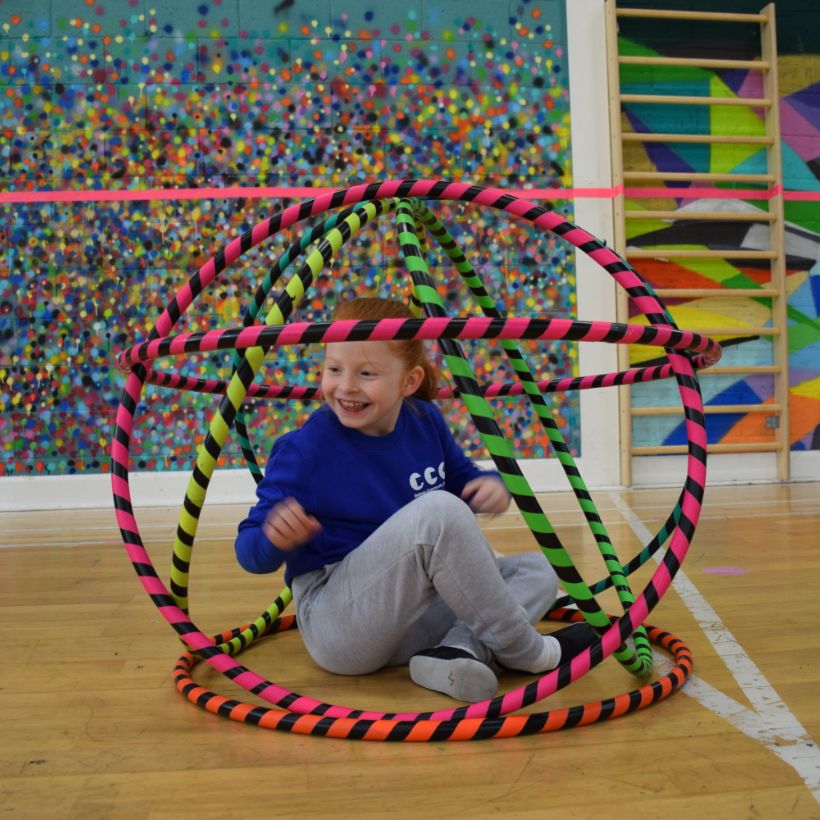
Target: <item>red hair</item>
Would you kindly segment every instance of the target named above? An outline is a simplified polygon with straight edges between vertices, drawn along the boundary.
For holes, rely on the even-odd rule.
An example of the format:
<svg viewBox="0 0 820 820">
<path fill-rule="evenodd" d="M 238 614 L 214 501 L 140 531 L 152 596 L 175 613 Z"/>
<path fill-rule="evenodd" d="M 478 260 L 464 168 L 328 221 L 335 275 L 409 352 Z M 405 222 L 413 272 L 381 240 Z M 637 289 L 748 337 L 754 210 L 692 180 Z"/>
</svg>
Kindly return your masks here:
<svg viewBox="0 0 820 820">
<path fill-rule="evenodd" d="M 440 373 L 433 361 L 429 358 L 423 342 L 419 340 L 389 340 L 388 345 L 402 360 L 408 371 L 418 366 L 424 371 L 424 376 L 419 387 L 413 395 L 428 401 L 434 400 L 439 388 Z M 389 318 L 414 318 L 408 306 L 403 301 L 374 297 L 359 297 L 339 304 L 335 310 L 333 318 L 340 320 L 379 320 Z"/>
</svg>

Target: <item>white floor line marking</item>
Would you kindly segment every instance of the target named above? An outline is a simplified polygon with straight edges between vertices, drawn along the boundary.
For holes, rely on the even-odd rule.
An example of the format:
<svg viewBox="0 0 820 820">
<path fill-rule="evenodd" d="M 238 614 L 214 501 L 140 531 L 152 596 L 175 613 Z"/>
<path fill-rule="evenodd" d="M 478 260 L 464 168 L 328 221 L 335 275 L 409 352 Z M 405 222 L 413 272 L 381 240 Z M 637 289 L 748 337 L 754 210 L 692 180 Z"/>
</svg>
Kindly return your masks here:
<svg viewBox="0 0 820 820">
<path fill-rule="evenodd" d="M 675 576 L 673 586 L 754 708 L 750 710 L 695 676 L 691 677 L 681 689 L 704 706 L 728 721 L 747 736 L 760 742 L 763 746 L 793 768 L 804 782 L 816 801 L 820 804 L 820 749 L 713 609 L 681 568 Z M 608 494 L 642 544 L 648 543 L 654 536 L 623 499 L 613 493 Z"/>
</svg>

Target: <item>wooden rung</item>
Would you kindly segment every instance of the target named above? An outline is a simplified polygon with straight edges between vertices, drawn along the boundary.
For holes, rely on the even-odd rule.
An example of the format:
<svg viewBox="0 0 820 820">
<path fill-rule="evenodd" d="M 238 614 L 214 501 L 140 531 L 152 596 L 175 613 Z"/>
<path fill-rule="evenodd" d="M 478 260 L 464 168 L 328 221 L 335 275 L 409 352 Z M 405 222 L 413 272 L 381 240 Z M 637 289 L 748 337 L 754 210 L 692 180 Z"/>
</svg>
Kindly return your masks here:
<svg viewBox="0 0 820 820">
<path fill-rule="evenodd" d="M 719 22 L 763 23 L 768 21 L 766 14 L 751 13 L 712 12 L 651 9 L 617 8 L 616 13 L 617 17 L 625 17 L 651 19 L 684 20 Z"/>
<path fill-rule="evenodd" d="M 703 376 L 748 375 L 778 375 L 783 371 L 778 365 L 718 365 L 698 370 L 699 377 Z M 641 366 L 639 362 L 636 366 Z"/>
<path fill-rule="evenodd" d="M 716 366 L 698 371 L 700 375 L 758 375 L 765 374 L 776 375 L 781 373 L 782 369 L 776 365 L 727 365 L 723 366 Z"/>
<path fill-rule="evenodd" d="M 683 329 L 688 331 L 712 338 L 721 337 L 738 338 L 736 337 L 767 336 L 780 336 L 782 331 L 778 328 L 769 326 L 763 327 L 742 326 L 742 327 L 735 326 L 733 327 L 688 327 Z M 759 372 L 769 372 L 767 371 L 755 371 L 752 366 L 747 366 L 749 368 L 738 371 L 746 373 Z"/>
<path fill-rule="evenodd" d="M 776 215 L 770 212 L 762 211 L 753 212 L 713 211 L 696 211 L 692 210 L 682 211 L 654 210 L 627 210 L 624 215 L 626 219 L 668 219 L 676 221 L 696 221 L 700 220 L 736 222 L 771 222 L 776 221 Z"/>
<path fill-rule="evenodd" d="M 738 404 L 734 405 L 704 405 L 704 413 L 708 415 L 715 414 L 747 414 L 780 415 L 782 411 L 782 406 L 774 404 L 757 404 L 751 405 Z M 682 411 L 681 406 L 636 407 L 632 406 L 630 415 L 637 416 L 679 415 Z"/>
<path fill-rule="evenodd" d="M 624 171 L 623 177 L 625 181 L 666 181 L 719 182 L 770 183 L 775 181 L 775 176 L 770 174 L 699 172 L 701 173 L 647 171 Z M 670 188 L 670 196 L 674 196 L 674 190 Z"/>
<path fill-rule="evenodd" d="M 756 289 L 748 288 L 682 288 L 678 289 L 672 288 L 660 288 L 654 290 L 655 294 L 661 298 L 710 298 L 714 297 L 721 298 L 776 298 L 781 292 L 774 288 L 760 288 Z"/>
<path fill-rule="evenodd" d="M 714 338 L 720 336 L 733 338 L 739 336 L 778 336 L 782 333 L 779 328 L 769 327 L 723 327 L 721 328 L 686 328 L 696 333 Z"/>
<path fill-rule="evenodd" d="M 674 133 L 640 132 L 629 131 L 622 133 L 622 141 L 627 142 L 652 142 L 675 143 L 720 144 L 736 144 L 769 145 L 774 143 L 773 137 L 731 134 L 692 134 Z"/>
<path fill-rule="evenodd" d="M 620 94 L 620 100 L 624 103 L 636 103 L 665 105 L 670 104 L 674 105 L 741 106 L 753 108 L 769 108 L 772 104 L 771 99 L 767 98 L 712 97 L 706 96 L 635 94 Z"/>
<path fill-rule="evenodd" d="M 618 62 L 623 65 L 659 66 L 670 67 L 691 67 L 717 69 L 749 70 L 766 71 L 770 68 L 769 62 L 762 60 L 743 60 L 700 58 L 666 57 L 623 56 L 618 57 Z"/>
<path fill-rule="evenodd" d="M 779 442 L 751 442 L 747 444 L 707 444 L 707 454 L 744 453 L 767 452 L 778 452 L 784 448 Z M 687 454 L 687 445 L 664 445 L 651 447 L 635 447 L 631 449 L 632 456 Z"/>
<path fill-rule="evenodd" d="M 706 250 L 684 249 L 677 250 L 673 249 L 627 249 L 626 254 L 627 259 L 689 258 L 701 259 L 774 259 L 778 258 L 777 252 L 772 250 L 761 251 L 753 250 Z"/>
</svg>

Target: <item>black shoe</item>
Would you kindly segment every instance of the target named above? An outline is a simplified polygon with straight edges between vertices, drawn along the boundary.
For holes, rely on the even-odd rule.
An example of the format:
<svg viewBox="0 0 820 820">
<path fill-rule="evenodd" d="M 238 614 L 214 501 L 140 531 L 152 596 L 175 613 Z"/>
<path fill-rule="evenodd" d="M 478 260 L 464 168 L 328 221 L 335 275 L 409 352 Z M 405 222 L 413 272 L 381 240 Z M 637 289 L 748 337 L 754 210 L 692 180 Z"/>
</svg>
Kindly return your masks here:
<svg viewBox="0 0 820 820">
<path fill-rule="evenodd" d="M 497 677 L 490 665 L 480 660 L 465 650 L 456 647 L 438 646 L 418 653 L 411 657 L 409 664 L 410 677 L 418 685 L 447 695 L 458 700 L 474 703 L 489 699 L 495 695 L 498 687 Z"/>
<path fill-rule="evenodd" d="M 596 631 L 586 623 L 579 622 L 553 632 L 549 635 L 557 640 L 561 649 L 560 664 L 578 655 L 586 648 L 597 642 L 599 637 Z"/>
</svg>

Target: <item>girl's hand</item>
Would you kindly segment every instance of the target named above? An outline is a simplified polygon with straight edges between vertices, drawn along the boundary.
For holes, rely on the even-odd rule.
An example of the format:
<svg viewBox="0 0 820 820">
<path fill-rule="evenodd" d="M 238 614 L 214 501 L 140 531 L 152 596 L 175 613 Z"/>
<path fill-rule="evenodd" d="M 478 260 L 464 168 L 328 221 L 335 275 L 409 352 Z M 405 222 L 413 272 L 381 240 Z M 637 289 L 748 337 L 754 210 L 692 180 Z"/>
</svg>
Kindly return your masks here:
<svg viewBox="0 0 820 820">
<path fill-rule="evenodd" d="M 286 498 L 274 506 L 268 513 L 262 525 L 262 530 L 271 543 L 283 551 L 291 551 L 312 538 L 321 531 L 321 525 L 315 517 L 307 514 L 301 504 L 293 498 Z"/>
<path fill-rule="evenodd" d="M 504 483 L 498 478 L 494 476 L 484 476 L 469 481 L 463 489 L 461 497 L 475 513 L 488 513 L 496 515 L 506 511 L 510 501 L 510 495 Z"/>
</svg>

